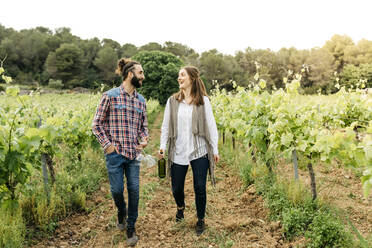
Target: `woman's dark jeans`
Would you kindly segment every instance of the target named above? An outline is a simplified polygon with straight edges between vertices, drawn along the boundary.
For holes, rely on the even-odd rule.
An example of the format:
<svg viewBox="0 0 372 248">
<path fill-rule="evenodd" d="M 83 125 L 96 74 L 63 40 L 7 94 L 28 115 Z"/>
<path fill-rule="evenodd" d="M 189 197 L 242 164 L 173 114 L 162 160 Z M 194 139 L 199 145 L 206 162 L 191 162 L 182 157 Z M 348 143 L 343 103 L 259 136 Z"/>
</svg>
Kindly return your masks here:
<svg viewBox="0 0 372 248">
<path fill-rule="evenodd" d="M 209 165 L 209 161 L 206 155 L 190 162 L 192 168 L 193 174 L 193 178 L 195 197 L 195 201 L 197 212 L 197 217 L 200 219 L 204 219 L 206 208 L 206 182 Z M 172 192 L 176 202 L 179 209 L 185 206 L 185 201 L 184 188 L 186 173 L 187 175 L 188 165 L 180 165 L 172 162 L 171 170 Z"/>
</svg>

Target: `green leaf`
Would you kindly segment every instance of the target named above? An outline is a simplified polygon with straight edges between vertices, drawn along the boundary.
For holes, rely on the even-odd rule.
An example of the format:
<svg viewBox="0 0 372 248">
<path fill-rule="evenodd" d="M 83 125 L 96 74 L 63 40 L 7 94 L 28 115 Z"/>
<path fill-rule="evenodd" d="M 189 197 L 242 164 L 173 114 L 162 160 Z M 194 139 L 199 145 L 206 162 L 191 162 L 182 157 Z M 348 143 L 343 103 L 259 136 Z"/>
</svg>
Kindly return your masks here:
<svg viewBox="0 0 372 248">
<path fill-rule="evenodd" d="M 372 120 L 369 121 L 369 126 L 367 128 L 367 132 L 368 134 L 372 134 Z"/>
<path fill-rule="evenodd" d="M 327 162 L 327 157 L 328 159 L 327 155 L 322 153 L 321 155 L 321 159 L 320 157 L 321 161 L 325 162 L 326 160 Z"/>
<path fill-rule="evenodd" d="M 287 134 L 283 134 L 281 137 L 281 144 L 287 147 L 289 147 L 290 146 L 292 141 L 293 141 L 293 134 L 291 133 L 285 133 Z"/>
<path fill-rule="evenodd" d="M 298 145 L 297 148 L 299 150 L 305 152 L 308 145 L 306 141 L 301 140 Z"/>
<path fill-rule="evenodd" d="M 28 95 L 23 95 L 18 97 L 20 98 L 18 99 L 21 103 L 24 102 L 25 102 L 31 99 L 32 98 Z"/>
<path fill-rule="evenodd" d="M 19 141 L 21 149 L 25 151 L 24 152 L 28 153 L 29 152 L 33 152 L 39 148 L 41 141 L 41 137 L 39 136 L 33 136 L 29 138 L 25 136 L 19 140 Z"/>
<path fill-rule="evenodd" d="M 21 89 L 17 86 L 10 86 L 6 88 L 6 94 L 9 96 L 17 96 L 19 94 L 20 90 Z"/>
<path fill-rule="evenodd" d="M 35 128 L 30 128 L 25 132 L 25 136 L 29 138 L 34 137 L 32 136 L 37 136 L 41 135 L 39 133 L 39 129 Z"/>
<path fill-rule="evenodd" d="M 365 161 L 365 155 L 363 150 L 359 149 L 357 149 L 354 153 L 354 157 L 356 161 L 356 163 L 361 165 L 365 163 L 366 159 Z"/>
<path fill-rule="evenodd" d="M 365 155 L 367 161 L 371 161 L 372 159 L 372 145 L 370 141 L 369 144 L 368 144 L 364 147 L 364 151 Z"/>
<path fill-rule="evenodd" d="M 363 180 L 362 185 L 364 197 L 365 195 L 366 199 L 369 194 L 370 194 L 372 185 L 372 178 L 368 178 L 368 180 L 364 179 L 366 180 Z"/>
<path fill-rule="evenodd" d="M 5 84 L 8 84 L 12 82 L 12 78 L 8 76 L 2 75 L 2 79 L 7 83 Z"/>
<path fill-rule="evenodd" d="M 259 83 L 259 85 L 261 89 L 265 89 L 266 87 L 266 81 L 262 79 L 261 79 Z"/>
</svg>

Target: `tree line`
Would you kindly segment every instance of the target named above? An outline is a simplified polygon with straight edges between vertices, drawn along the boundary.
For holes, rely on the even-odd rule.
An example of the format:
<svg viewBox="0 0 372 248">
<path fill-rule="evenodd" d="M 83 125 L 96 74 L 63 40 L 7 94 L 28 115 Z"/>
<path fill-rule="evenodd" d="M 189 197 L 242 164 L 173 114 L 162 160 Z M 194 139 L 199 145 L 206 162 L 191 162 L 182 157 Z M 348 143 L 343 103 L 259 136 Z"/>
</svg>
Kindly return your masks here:
<svg viewBox="0 0 372 248">
<path fill-rule="evenodd" d="M 7 72 L 17 84 L 46 85 L 64 88 L 84 87 L 92 89 L 100 87 L 101 83 L 111 86 L 120 84 L 120 78 L 113 73 L 118 59 L 122 57 L 134 57 L 144 51 L 159 51 L 178 58 L 183 64 L 197 66 L 200 70 L 208 89 L 213 88 L 217 83 L 223 88 L 232 89 L 233 82 L 240 86 L 246 87 L 253 82 L 257 71 L 261 79 L 265 79 L 268 90 L 284 87 L 283 77 L 289 80 L 297 73 L 302 73 L 301 87 L 304 93 L 315 93 L 319 91 L 326 93 L 331 93 L 337 90 L 335 86 L 360 87 L 372 88 L 372 41 L 364 39 L 356 43 L 346 35 L 335 35 L 325 42 L 324 46 L 301 50 L 294 48 L 283 48 L 278 51 L 273 51 L 269 49 L 253 49 L 249 47 L 243 51 L 238 51 L 233 55 L 222 54 L 218 50 L 214 49 L 199 54 L 186 45 L 169 41 L 162 44 L 154 42 L 138 47 L 133 44 L 127 43 L 122 45 L 116 41 L 106 38 L 101 40 L 97 38 L 83 39 L 72 34 L 70 28 L 63 27 L 53 30 L 43 27 L 39 27 L 17 31 L 11 28 L 6 28 L 0 24 L 0 57 Z"/>
</svg>

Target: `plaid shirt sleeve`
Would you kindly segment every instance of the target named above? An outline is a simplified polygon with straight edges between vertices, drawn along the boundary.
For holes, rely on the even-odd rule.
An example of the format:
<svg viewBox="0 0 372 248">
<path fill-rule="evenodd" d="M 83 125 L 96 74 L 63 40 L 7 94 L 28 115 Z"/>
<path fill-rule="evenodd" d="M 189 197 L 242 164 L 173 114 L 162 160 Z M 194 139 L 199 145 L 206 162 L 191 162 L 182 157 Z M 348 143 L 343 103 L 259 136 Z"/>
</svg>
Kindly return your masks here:
<svg viewBox="0 0 372 248">
<path fill-rule="evenodd" d="M 93 120 L 92 127 L 92 131 L 93 133 L 97 138 L 100 144 L 104 150 L 109 146 L 111 145 L 111 143 L 109 139 L 108 139 L 103 127 L 106 120 L 107 112 L 108 114 L 110 104 L 110 100 L 108 96 L 104 93 L 99 104 Z"/>
<path fill-rule="evenodd" d="M 148 137 L 148 123 L 147 114 L 146 105 L 144 105 L 144 109 L 143 114 L 141 120 L 141 126 L 139 131 L 139 135 L 142 140 L 144 137 Z"/>
</svg>

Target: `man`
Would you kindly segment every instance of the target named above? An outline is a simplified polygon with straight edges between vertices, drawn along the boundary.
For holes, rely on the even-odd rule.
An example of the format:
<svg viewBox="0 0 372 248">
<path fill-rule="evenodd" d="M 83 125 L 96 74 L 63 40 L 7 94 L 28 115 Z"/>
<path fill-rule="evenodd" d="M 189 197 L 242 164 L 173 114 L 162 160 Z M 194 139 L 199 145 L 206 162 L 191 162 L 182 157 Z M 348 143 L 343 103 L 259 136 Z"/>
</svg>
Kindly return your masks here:
<svg viewBox="0 0 372 248">
<path fill-rule="evenodd" d="M 129 60 L 123 58 L 118 61 L 118 66 L 116 73 L 123 77 L 123 81 L 120 87 L 114 88 L 104 93 L 102 97 L 93 120 L 92 130 L 105 152 L 106 163 L 110 184 L 112 196 L 118 211 L 118 222 L 117 226 L 120 230 L 124 230 L 126 222 L 127 244 L 130 246 L 135 246 L 138 240 L 135 230 L 135 225 L 138 215 L 139 189 L 139 181 L 140 163 L 136 158 L 144 147 L 146 147 L 148 139 L 148 126 L 145 99 L 135 89 L 142 87 L 142 83 L 145 78 L 143 68 L 138 62 Z M 128 212 L 123 194 L 124 188 L 124 174 L 127 180 L 128 202 Z"/>
</svg>

